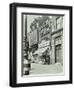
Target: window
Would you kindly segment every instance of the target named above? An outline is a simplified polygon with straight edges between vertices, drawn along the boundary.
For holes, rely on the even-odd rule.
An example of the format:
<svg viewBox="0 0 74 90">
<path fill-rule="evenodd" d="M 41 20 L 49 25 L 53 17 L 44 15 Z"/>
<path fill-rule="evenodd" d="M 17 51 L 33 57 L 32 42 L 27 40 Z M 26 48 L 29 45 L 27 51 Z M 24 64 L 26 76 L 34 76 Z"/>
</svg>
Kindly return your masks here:
<svg viewBox="0 0 74 90">
<path fill-rule="evenodd" d="M 56 29 L 60 29 L 63 28 L 63 18 L 64 17 L 60 16 L 56 18 Z"/>
</svg>

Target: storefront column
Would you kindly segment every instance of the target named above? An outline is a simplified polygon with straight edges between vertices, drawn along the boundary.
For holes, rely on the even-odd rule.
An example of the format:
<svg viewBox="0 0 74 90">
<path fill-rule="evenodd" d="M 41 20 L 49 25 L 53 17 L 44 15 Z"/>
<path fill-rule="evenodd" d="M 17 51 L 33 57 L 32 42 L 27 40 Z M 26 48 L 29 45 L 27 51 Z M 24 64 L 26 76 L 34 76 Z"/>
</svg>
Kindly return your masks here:
<svg viewBox="0 0 74 90">
<path fill-rule="evenodd" d="M 51 55 L 50 63 L 53 64 L 55 63 L 55 49 L 54 38 L 52 41 L 52 47 L 51 54 L 50 57 Z"/>
<path fill-rule="evenodd" d="M 62 48 L 61 46 L 62 50 L 61 48 L 62 56 L 62 66 L 64 63 L 63 59 L 64 61 L 63 57 L 64 53 L 63 54 L 64 50 L 63 52 L 64 48 L 63 50 L 64 46 L 63 39 L 63 36 L 61 36 L 61 42 Z"/>
</svg>

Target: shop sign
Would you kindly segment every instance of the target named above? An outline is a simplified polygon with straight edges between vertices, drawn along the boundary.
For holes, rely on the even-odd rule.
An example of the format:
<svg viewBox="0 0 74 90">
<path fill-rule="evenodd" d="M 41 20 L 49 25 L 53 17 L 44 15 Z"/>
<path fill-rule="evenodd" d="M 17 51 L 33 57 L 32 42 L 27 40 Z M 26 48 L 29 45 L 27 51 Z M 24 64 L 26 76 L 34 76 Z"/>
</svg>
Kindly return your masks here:
<svg viewBox="0 0 74 90">
<path fill-rule="evenodd" d="M 55 41 L 55 45 L 61 44 L 62 41 L 60 37 L 58 38 L 56 38 Z"/>
<path fill-rule="evenodd" d="M 37 44 L 38 40 L 37 34 L 37 30 L 32 31 L 29 35 L 29 47 L 30 47 L 35 44 Z"/>
<path fill-rule="evenodd" d="M 40 48 L 47 46 L 50 44 L 50 41 L 42 40 L 42 42 L 37 46 Z"/>
</svg>

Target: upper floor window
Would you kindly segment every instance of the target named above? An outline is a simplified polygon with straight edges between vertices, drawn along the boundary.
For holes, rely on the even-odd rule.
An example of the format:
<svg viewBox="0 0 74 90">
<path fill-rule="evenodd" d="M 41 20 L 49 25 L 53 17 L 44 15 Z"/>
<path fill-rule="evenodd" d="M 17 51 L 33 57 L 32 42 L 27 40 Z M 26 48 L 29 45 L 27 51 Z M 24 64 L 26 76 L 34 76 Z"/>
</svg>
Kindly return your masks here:
<svg viewBox="0 0 74 90">
<path fill-rule="evenodd" d="M 60 29 L 63 28 L 63 18 L 64 17 L 60 16 L 56 18 L 56 29 Z"/>
</svg>

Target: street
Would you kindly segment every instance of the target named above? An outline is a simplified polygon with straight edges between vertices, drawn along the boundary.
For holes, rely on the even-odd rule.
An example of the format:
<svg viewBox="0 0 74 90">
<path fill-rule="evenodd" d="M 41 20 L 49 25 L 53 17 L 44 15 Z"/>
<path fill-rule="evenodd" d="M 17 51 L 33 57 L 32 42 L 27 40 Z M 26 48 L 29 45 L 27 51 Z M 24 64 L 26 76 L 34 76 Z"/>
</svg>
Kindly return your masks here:
<svg viewBox="0 0 74 90">
<path fill-rule="evenodd" d="M 54 74 L 63 72 L 63 66 L 59 63 L 58 63 L 51 65 L 44 65 L 37 63 L 31 63 L 31 66 L 30 75 L 37 74 Z"/>
</svg>

